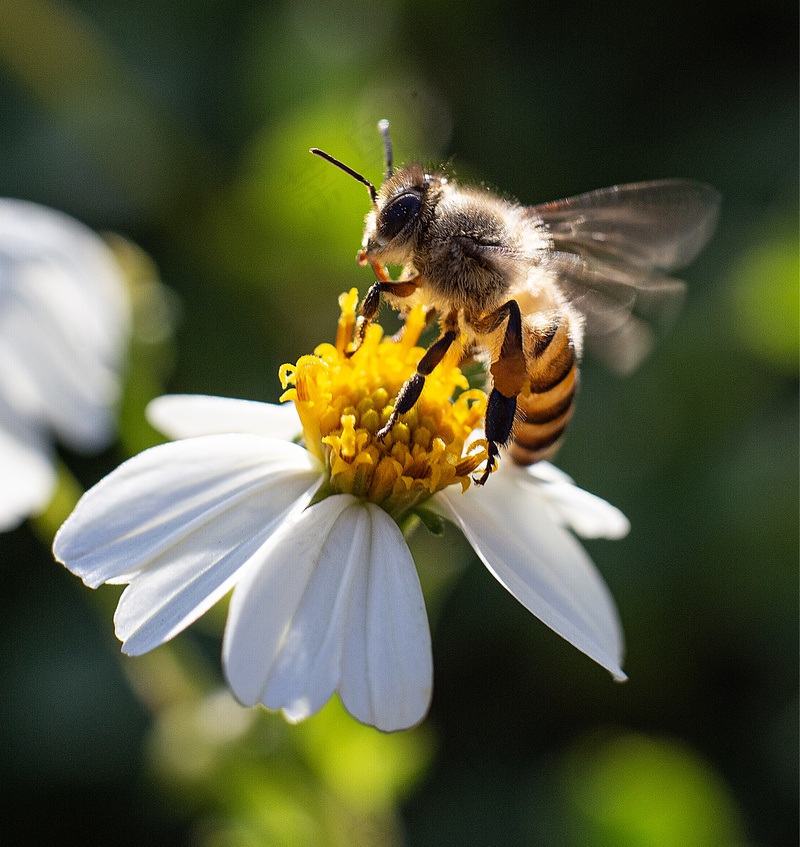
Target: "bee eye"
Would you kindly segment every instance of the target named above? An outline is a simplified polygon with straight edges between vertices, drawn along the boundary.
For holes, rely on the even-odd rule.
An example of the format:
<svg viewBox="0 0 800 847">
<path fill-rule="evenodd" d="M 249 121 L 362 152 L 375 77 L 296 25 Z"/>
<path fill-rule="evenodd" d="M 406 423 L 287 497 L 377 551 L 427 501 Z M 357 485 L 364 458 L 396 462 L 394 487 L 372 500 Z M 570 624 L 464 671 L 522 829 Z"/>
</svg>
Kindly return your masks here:
<svg viewBox="0 0 800 847">
<path fill-rule="evenodd" d="M 388 241 L 392 239 L 404 229 L 407 224 L 417 216 L 421 208 L 421 199 L 416 193 L 405 193 L 390 203 L 383 212 L 381 224 L 381 236 Z"/>
</svg>

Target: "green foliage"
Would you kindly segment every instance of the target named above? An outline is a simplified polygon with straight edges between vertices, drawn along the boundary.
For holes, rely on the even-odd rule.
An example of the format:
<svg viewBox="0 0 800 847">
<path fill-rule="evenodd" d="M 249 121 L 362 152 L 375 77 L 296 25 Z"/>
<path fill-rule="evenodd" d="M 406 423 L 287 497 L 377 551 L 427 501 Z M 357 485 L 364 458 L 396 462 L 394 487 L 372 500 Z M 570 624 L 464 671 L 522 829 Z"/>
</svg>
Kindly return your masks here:
<svg viewBox="0 0 800 847">
<path fill-rule="evenodd" d="M 593 743 L 589 742 L 579 745 L 565 763 L 564 780 L 572 842 L 577 847 L 599 847 L 610 844 L 620 847 L 671 847 L 678 844 L 688 847 L 724 847 L 745 843 L 738 811 L 724 781 L 690 749 L 672 741 L 629 735 Z"/>
<path fill-rule="evenodd" d="M 735 266 L 731 285 L 733 297 L 734 326 L 743 346 L 779 370 L 796 373 L 800 356 L 800 269 L 797 220 L 771 222 L 766 234 L 747 250 Z"/>
</svg>

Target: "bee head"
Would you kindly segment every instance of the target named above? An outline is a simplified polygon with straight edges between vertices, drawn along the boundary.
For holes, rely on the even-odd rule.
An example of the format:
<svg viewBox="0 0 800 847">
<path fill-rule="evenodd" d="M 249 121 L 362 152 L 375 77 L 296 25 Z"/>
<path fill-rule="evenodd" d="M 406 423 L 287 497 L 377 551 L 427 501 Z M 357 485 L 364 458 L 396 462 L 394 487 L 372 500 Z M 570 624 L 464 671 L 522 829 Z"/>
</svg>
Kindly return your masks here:
<svg viewBox="0 0 800 847">
<path fill-rule="evenodd" d="M 401 264 L 411 257 L 419 232 L 432 178 L 420 165 L 412 164 L 397 171 L 384 181 L 372 210 L 367 216 L 362 244 L 364 254 L 367 261 L 378 261 L 382 263 Z"/>
<path fill-rule="evenodd" d="M 419 164 L 406 167 L 394 172 L 392 146 L 389 134 L 389 121 L 381 120 L 377 126 L 383 138 L 386 164 L 385 177 L 379 190 L 361 174 L 318 148 L 312 148 L 310 152 L 327 160 L 366 186 L 370 194 L 372 208 L 366 218 L 362 249 L 359 253 L 359 263 L 377 262 L 402 264 L 409 259 L 413 251 L 414 237 L 417 232 L 429 185 L 433 179 Z"/>
</svg>

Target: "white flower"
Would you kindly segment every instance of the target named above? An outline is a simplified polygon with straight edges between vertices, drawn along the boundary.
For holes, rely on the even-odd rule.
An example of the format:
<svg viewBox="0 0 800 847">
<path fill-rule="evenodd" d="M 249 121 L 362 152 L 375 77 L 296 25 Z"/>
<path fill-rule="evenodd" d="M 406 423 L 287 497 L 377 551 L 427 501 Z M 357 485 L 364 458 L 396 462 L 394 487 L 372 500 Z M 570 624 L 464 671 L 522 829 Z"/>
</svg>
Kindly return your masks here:
<svg viewBox="0 0 800 847">
<path fill-rule="evenodd" d="M 425 320 L 421 312 L 410 315 L 402 340 L 382 340 L 379 327 L 372 325 L 362 346 L 352 357 L 344 349 L 355 319 L 355 292 L 343 305 L 344 326 L 336 346 L 324 345 L 282 373 L 290 403 L 282 406 L 203 396 L 166 396 L 147 407 L 151 423 L 176 441 L 152 448 L 126 462 L 84 495 L 55 538 L 54 555 L 92 588 L 104 583 L 127 583 L 115 615 L 116 632 L 127 654 L 142 654 L 172 638 L 233 588 L 223 643 L 223 665 L 229 685 L 243 705 L 263 704 L 296 722 L 318 711 L 336 691 L 354 718 L 388 732 L 413 726 L 427 714 L 432 688 L 431 641 L 423 597 L 412 557 L 398 523 L 422 506 L 458 524 L 490 571 L 526 608 L 621 680 L 623 645 L 617 613 L 605 584 L 570 530 L 591 536 L 621 537 L 629 525 L 617 509 L 574 486 L 564 474 L 544 463 L 525 470 L 505 460 L 484 487 L 469 486 L 469 475 L 486 456 L 479 443 L 470 448 L 485 407 L 484 393 L 466 391 L 450 402 L 454 387 L 465 385 L 454 361 L 445 361 L 432 373 L 416 406 L 383 440 L 373 437 L 392 410 L 389 401 L 423 352 L 413 346 Z"/>
<path fill-rule="evenodd" d="M 129 332 L 129 310 L 125 286 L 111 253 L 100 238 L 78 222 L 61 213 L 24 201 L 0 198 L 0 469 L 0 531 L 12 528 L 25 517 L 44 508 L 52 495 L 55 479 L 52 456 L 53 434 L 73 450 L 94 451 L 108 444 L 113 434 L 112 410 L 120 395 L 119 366 Z"/>
<path fill-rule="evenodd" d="M 56 538 L 54 554 L 92 588 L 104 583 L 131 583 L 122 594 L 114 621 L 125 653 L 139 655 L 165 642 L 197 618 L 234 586 L 223 646 L 225 673 L 234 694 L 245 705 L 263 704 L 297 722 L 320 709 L 336 690 L 353 717 L 387 731 L 411 727 L 425 716 L 433 687 L 430 635 L 418 578 L 407 544 L 395 521 L 380 507 L 349 494 L 336 494 L 308 506 L 324 477 L 324 466 L 304 448 L 281 439 L 301 433 L 295 408 L 220 398 L 171 396 L 157 399 L 149 408 L 150 422 L 173 437 L 191 436 L 147 451 L 129 460 L 85 495 Z M 629 524 L 617 509 L 578 488 L 548 464 L 523 469 L 504 461 L 485 488 L 441 490 L 425 504 L 459 525 L 491 572 L 533 613 L 621 680 L 622 637 L 613 601 L 591 561 L 566 527 L 611 539 L 625 535 Z"/>
</svg>

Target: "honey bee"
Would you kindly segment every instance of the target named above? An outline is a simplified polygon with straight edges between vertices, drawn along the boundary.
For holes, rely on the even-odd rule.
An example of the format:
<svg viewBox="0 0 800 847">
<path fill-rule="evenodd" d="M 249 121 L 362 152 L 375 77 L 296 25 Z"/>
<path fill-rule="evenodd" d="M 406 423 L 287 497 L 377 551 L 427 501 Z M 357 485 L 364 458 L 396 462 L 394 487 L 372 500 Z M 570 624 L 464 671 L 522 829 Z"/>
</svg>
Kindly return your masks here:
<svg viewBox="0 0 800 847">
<path fill-rule="evenodd" d="M 395 169 L 387 120 L 377 124 L 384 143 L 386 166 L 384 181 L 378 189 L 362 175 L 316 147 L 309 151 L 331 162 L 367 187 L 373 205 L 366 217 L 359 264 L 372 266 L 376 277 L 360 307 L 352 351 L 361 344 L 367 325 L 377 317 L 382 295 L 401 313 L 419 303 L 438 314 L 441 332 L 397 395 L 393 411 L 377 437 L 384 438 L 401 415 L 413 408 L 428 376 L 454 344 L 485 353 L 491 382 L 485 419 L 488 459 L 477 484 L 484 484 L 497 464 L 501 446 L 510 445 L 510 458 L 521 465 L 549 458 L 558 449 L 573 411 L 584 339 L 601 341 L 600 349 L 622 371 L 632 370 L 649 348 L 649 326 L 640 317 L 657 318 L 682 299 L 684 284 L 664 274 L 689 263 L 710 238 L 716 222 L 721 195 L 709 186 L 689 180 L 671 179 L 615 186 L 540 205 L 524 207 L 481 188 L 464 186 L 416 163 Z M 389 277 L 388 265 L 402 267 L 398 280 Z"/>
</svg>

